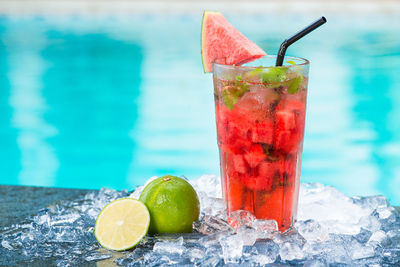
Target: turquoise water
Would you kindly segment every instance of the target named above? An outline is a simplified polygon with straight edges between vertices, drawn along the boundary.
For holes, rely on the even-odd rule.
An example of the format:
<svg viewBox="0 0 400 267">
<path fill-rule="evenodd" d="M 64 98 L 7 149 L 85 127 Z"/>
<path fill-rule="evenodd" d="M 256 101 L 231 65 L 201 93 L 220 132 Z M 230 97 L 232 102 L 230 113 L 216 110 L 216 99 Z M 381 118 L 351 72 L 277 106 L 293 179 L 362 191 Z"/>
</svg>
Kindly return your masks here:
<svg viewBox="0 0 400 267">
<path fill-rule="evenodd" d="M 125 17 L 62 16 L 58 17 L 0 17 L 0 184 L 90 188 L 110 187 L 118 189 L 126 188 L 130 189 L 155 175 L 171 174 L 182 175 L 192 179 L 206 173 L 219 173 L 211 76 L 203 74 L 200 55 L 200 36 L 201 13 L 191 16 L 153 16 L 149 15 Z M 329 184 L 350 195 L 385 194 L 393 204 L 400 205 L 400 34 L 400 17 L 376 16 L 356 16 L 351 17 L 328 17 L 327 24 L 289 49 L 288 54 L 308 58 L 311 62 L 309 92 L 302 172 L 302 181 Z M 315 17 L 293 18 L 274 16 L 227 15 L 228 19 L 240 30 L 271 54 L 276 53 L 281 41 L 303 26 L 313 21 Z"/>
</svg>

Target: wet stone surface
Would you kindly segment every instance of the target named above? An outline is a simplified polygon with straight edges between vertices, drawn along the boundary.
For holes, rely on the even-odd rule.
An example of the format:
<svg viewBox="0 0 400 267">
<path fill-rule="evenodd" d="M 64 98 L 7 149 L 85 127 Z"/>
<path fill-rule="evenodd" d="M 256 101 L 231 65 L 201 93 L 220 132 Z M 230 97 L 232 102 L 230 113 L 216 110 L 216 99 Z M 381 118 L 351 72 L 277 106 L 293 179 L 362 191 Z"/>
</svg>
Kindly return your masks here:
<svg viewBox="0 0 400 267">
<path fill-rule="evenodd" d="M 303 184 L 301 188 L 298 219 L 294 229 L 284 235 L 276 231 L 276 221 L 258 220 L 245 211 L 238 211 L 233 214 L 228 225 L 221 196 L 219 180 L 216 176 L 207 175 L 191 182 L 198 193 L 201 204 L 201 216 L 199 221 L 194 224 L 195 232 L 188 234 L 146 236 L 135 249 L 124 252 L 111 252 L 100 247 L 93 235 L 93 227 L 97 216 L 104 205 L 115 199 L 128 196 L 137 197 L 143 188 L 139 186 L 135 192 L 119 191 L 104 188 L 98 191 L 0 186 L 1 205 L 2 211 L 0 229 L 0 266 L 26 265 L 33 266 L 174 266 L 221 266 L 225 264 L 248 266 L 262 266 L 273 264 L 304 266 L 400 266 L 400 213 L 381 196 L 348 198 L 333 188 L 317 184 Z"/>
<path fill-rule="evenodd" d="M 1 210 L 0 229 L 9 225 L 18 223 L 23 219 L 29 216 L 32 216 L 38 213 L 38 211 L 59 200 L 72 200 L 81 197 L 90 192 L 95 192 L 92 190 L 68 189 L 38 187 L 16 186 L 0 185 L 0 208 Z"/>
</svg>

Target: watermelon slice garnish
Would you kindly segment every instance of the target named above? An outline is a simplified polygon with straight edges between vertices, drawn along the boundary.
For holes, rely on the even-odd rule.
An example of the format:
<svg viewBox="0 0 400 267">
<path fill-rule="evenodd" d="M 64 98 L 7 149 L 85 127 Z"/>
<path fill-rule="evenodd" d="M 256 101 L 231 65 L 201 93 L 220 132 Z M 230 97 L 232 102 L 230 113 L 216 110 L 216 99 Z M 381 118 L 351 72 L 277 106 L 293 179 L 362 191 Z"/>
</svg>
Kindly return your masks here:
<svg viewBox="0 0 400 267">
<path fill-rule="evenodd" d="M 264 51 L 254 43 L 248 39 L 228 22 L 220 12 L 205 11 L 203 15 L 201 34 L 201 50 L 204 72 L 212 72 L 212 62 L 230 65 L 240 65 L 260 58 L 266 55 Z"/>
</svg>

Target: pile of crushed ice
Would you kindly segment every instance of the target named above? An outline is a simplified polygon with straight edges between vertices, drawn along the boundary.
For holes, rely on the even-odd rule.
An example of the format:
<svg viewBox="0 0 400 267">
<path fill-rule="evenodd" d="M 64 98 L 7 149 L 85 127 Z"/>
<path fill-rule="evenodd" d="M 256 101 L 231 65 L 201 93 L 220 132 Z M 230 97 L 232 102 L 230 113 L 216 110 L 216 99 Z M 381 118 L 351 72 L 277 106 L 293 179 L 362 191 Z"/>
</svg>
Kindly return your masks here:
<svg viewBox="0 0 400 267">
<path fill-rule="evenodd" d="M 190 181 L 198 193 L 201 205 L 200 220 L 194 224 L 195 234 L 146 236 L 134 250 L 118 253 L 105 250 L 100 247 L 93 236 L 93 228 L 95 220 L 102 207 L 110 201 L 130 195 L 125 191 L 116 191 L 102 188 L 98 193 L 91 193 L 80 199 L 55 203 L 20 224 L 0 229 L 0 265 L 11 265 L 29 261 L 54 262 L 59 266 L 75 265 L 93 261 L 106 260 L 122 266 L 135 266 L 186 265 L 215 266 L 223 264 L 248 265 L 260 266 L 273 263 L 313 266 L 327 266 L 331 265 L 350 266 L 400 266 L 400 213 L 391 207 L 384 196 L 362 197 L 347 197 L 333 188 L 319 184 L 301 184 L 298 219 L 294 229 L 285 234 L 278 233 L 275 221 L 255 219 L 251 214 L 244 211 L 234 212 L 232 224 L 227 224 L 218 176 L 205 175 L 196 180 Z M 132 193 L 131 197 L 138 197 L 144 186 L 140 186 Z"/>
</svg>

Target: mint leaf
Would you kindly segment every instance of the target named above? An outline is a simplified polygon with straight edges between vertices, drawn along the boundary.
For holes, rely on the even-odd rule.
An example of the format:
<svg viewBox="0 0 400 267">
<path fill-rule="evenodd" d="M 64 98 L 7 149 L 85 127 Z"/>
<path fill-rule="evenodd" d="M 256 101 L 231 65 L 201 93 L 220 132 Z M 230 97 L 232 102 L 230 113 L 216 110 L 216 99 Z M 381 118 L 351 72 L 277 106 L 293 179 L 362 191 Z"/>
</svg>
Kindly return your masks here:
<svg viewBox="0 0 400 267">
<path fill-rule="evenodd" d="M 294 78 L 288 88 L 288 92 L 289 94 L 293 94 L 297 93 L 300 89 L 303 81 L 303 75 L 299 75 L 298 77 Z"/>
<path fill-rule="evenodd" d="M 226 107 L 232 110 L 240 97 L 244 95 L 246 92 L 250 91 L 249 86 L 249 85 L 241 81 L 236 81 L 234 86 L 226 86 L 226 88 L 222 93 L 222 98 Z"/>
<path fill-rule="evenodd" d="M 261 76 L 260 81 L 262 83 L 278 83 L 283 82 L 286 78 L 286 74 L 287 70 L 286 68 L 278 67 L 273 67 L 275 68 L 270 68 L 266 71 L 262 72 L 260 76 Z"/>
<path fill-rule="evenodd" d="M 231 110 L 232 110 L 238 99 L 236 98 L 231 94 L 230 94 L 229 90 L 224 90 L 222 93 L 222 98 L 226 107 Z"/>
<path fill-rule="evenodd" d="M 242 76 L 241 75 L 237 75 L 236 77 L 236 81 L 242 81 Z"/>
</svg>

